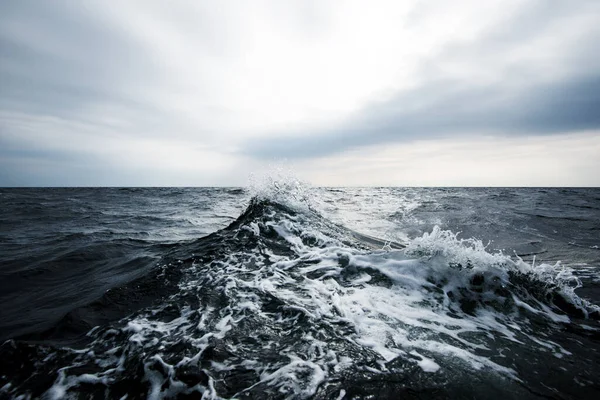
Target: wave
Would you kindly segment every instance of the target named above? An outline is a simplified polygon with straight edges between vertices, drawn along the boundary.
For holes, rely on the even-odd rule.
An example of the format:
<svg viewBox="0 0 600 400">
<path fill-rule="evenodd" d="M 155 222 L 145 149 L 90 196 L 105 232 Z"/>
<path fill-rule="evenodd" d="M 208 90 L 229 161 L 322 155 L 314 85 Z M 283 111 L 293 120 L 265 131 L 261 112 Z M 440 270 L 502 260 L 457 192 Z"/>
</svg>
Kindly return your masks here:
<svg viewBox="0 0 600 400">
<path fill-rule="evenodd" d="M 245 212 L 225 229 L 170 249 L 156 271 L 145 279 L 144 293 L 159 292 L 164 295 L 144 298 L 123 319 L 101 324 L 87 333 L 84 339 L 68 347 L 37 340 L 9 340 L 2 345 L 1 391 L 11 396 L 57 397 L 168 398 L 197 395 L 206 398 L 358 398 L 375 394 L 382 398 L 399 396 L 458 397 L 462 396 L 493 397 L 493 387 L 502 398 L 552 394 L 551 384 L 534 377 L 545 366 L 540 357 L 556 361 L 573 354 L 556 340 L 568 325 L 571 331 L 597 333 L 591 322 L 600 319 L 600 308 L 578 297 L 575 291 L 581 284 L 570 269 L 557 264 L 529 264 L 518 258 L 488 252 L 480 240 L 458 238 L 454 233 L 436 228 L 405 246 L 359 234 L 325 219 L 313 207 L 306 187 L 296 183 L 272 186 L 255 194 Z M 120 289 L 127 305 L 136 297 L 136 283 Z M 539 362 L 521 355 L 537 353 Z M 107 304 L 95 304 L 102 310 Z"/>
</svg>

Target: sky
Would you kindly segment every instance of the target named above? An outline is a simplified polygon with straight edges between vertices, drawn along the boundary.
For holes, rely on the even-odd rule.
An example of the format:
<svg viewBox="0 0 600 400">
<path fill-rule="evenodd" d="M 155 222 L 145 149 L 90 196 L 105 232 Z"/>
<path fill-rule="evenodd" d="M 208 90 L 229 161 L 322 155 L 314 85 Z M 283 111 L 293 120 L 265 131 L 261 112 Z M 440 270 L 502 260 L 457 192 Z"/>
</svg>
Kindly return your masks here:
<svg viewBox="0 0 600 400">
<path fill-rule="evenodd" d="M 600 0 L 354 1 L 295 0 L 283 1 L 122 0 L 9 0 L 0 2 L 0 186 L 246 186 L 249 175 L 269 171 L 275 163 L 294 171 L 299 179 L 321 186 L 600 186 Z"/>
</svg>

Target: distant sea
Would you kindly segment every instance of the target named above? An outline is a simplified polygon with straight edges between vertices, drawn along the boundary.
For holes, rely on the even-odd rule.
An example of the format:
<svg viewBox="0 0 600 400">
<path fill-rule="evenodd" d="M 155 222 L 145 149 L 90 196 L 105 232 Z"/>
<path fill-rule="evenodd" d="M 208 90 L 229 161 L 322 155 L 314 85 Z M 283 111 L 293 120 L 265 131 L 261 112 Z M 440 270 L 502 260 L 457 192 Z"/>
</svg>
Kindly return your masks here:
<svg viewBox="0 0 600 400">
<path fill-rule="evenodd" d="M 477 398 L 486 399 L 600 399 L 600 188 L 313 188 L 291 180 L 251 188 L 0 188 L 0 398 L 153 399 L 167 398 L 352 399 Z"/>
</svg>

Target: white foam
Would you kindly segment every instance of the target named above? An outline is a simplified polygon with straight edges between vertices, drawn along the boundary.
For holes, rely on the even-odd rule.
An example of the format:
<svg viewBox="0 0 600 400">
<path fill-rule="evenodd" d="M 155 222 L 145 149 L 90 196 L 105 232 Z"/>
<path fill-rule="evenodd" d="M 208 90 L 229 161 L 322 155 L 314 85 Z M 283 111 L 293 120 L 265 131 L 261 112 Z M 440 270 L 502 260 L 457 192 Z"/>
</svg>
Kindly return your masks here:
<svg viewBox="0 0 600 400">
<path fill-rule="evenodd" d="M 389 362 L 399 357 L 417 364 L 424 372 L 433 374 L 452 368 L 489 371 L 516 380 L 520 379 L 514 370 L 485 356 L 486 344 L 501 339 L 519 345 L 533 346 L 553 353 L 557 357 L 570 357 L 567 351 L 545 337 L 536 335 L 527 318 L 532 314 L 551 323 L 565 323 L 570 319 L 535 298 L 516 291 L 510 292 L 510 275 L 518 273 L 558 290 L 577 305 L 582 303 L 572 289 L 579 283 L 569 270 L 560 265 L 539 264 L 534 266 L 498 253 L 490 254 L 479 240 L 458 238 L 456 234 L 436 228 L 414 241 L 403 251 L 371 251 L 342 242 L 335 227 L 330 227 L 306 214 L 290 215 L 278 210 L 281 215 L 266 222 L 250 222 L 240 228 L 260 237 L 265 228 L 271 228 L 291 250 L 291 256 L 275 255 L 266 245 L 249 254 L 247 248 L 201 267 L 192 264 L 180 286 L 181 295 L 193 295 L 210 286 L 227 298 L 227 306 L 219 309 L 201 303 L 198 309 L 181 308 L 180 315 L 166 323 L 159 319 L 159 310 L 142 313 L 129 320 L 119 332 L 127 335 L 130 341 L 119 349 L 114 345 L 102 355 L 103 373 L 66 378 L 64 371 L 49 393 L 56 398 L 67 395 L 69 389 L 80 382 L 106 382 L 123 367 L 125 356 L 115 357 L 119 351 L 124 354 L 143 348 L 146 353 L 145 376 L 150 384 L 148 398 L 157 399 L 197 391 L 205 398 L 220 398 L 212 375 L 242 367 L 253 371 L 261 378 L 242 393 L 262 384 L 304 398 L 312 396 L 332 375 L 354 366 L 357 360 L 345 353 L 344 347 L 331 348 L 325 328 L 343 326 L 345 335 L 331 338 L 375 356 L 377 368 L 361 365 L 364 370 L 379 373 L 388 370 Z M 231 339 L 239 323 L 251 317 L 268 327 L 296 322 L 300 316 L 306 321 L 298 328 L 303 334 L 299 342 L 282 350 L 282 360 L 266 363 L 260 353 L 245 353 L 244 360 L 211 360 L 207 386 L 199 384 L 190 388 L 175 379 L 174 369 L 186 366 L 198 368 L 204 353 L 212 341 L 219 340 L 230 354 L 236 354 L 244 346 Z M 196 354 L 169 365 L 160 355 L 161 348 L 184 340 Z M 470 312 L 463 311 L 460 304 L 461 296 L 471 296 L 476 305 Z M 491 306 L 496 300 L 510 308 L 502 312 Z M 264 340 L 260 344 L 265 351 L 275 346 L 276 342 Z M 265 310 L 266 299 L 275 299 L 277 307 Z M 508 290 L 508 297 L 495 294 L 495 288 Z M 154 363 L 159 363 L 163 372 L 155 370 Z M 342 389 L 338 397 L 343 398 L 346 394 Z M 168 301 L 179 301 L 177 295 Z M 474 278 L 482 282 L 475 285 Z"/>
<path fill-rule="evenodd" d="M 428 358 L 423 356 L 417 352 L 416 351 L 412 351 L 409 353 L 417 356 L 422 359 L 416 363 L 421 367 L 421 369 L 425 372 L 433 372 L 431 373 L 437 372 L 440 368 L 440 366 L 432 360 Z"/>
</svg>

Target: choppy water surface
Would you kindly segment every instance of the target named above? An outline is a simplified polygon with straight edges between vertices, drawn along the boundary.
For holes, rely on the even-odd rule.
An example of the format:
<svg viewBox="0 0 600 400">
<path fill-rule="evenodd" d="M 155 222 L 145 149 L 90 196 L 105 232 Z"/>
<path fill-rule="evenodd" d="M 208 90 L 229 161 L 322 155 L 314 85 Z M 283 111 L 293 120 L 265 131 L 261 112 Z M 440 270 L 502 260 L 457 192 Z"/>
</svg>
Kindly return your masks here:
<svg viewBox="0 0 600 400">
<path fill-rule="evenodd" d="M 332 398 L 598 398 L 600 394 L 600 196 L 599 189 L 310 188 L 288 181 L 253 189 L 0 189 L 0 398 Z"/>
</svg>

